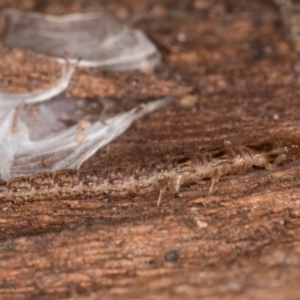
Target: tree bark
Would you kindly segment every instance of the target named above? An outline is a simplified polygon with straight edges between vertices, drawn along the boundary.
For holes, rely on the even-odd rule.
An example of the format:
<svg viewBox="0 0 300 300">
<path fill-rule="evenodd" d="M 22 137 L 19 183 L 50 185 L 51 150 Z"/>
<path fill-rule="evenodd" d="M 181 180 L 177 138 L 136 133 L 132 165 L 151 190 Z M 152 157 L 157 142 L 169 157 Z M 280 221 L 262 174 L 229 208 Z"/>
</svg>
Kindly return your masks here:
<svg viewBox="0 0 300 300">
<path fill-rule="evenodd" d="M 300 159 L 284 164 L 271 171 L 257 168 L 245 174 L 235 174 L 223 177 L 217 186 L 215 194 L 208 196 L 209 180 L 183 187 L 178 197 L 166 192 L 161 207 L 156 207 L 157 193 L 98 199 L 31 202 L 16 204 L 0 202 L 0 299 L 7 299 L 261 299 L 298 299 L 300 276 L 300 190 Z M 226 145 L 238 145 L 280 137 L 300 137 L 299 72 L 298 55 L 288 36 L 277 6 L 269 1 L 143 1 L 126 0 L 103 2 L 104 10 L 119 15 L 124 14 L 128 21 L 137 19 L 135 26 L 145 31 L 158 46 L 163 56 L 163 64 L 155 72 L 111 73 L 81 69 L 77 71 L 68 90 L 69 94 L 84 97 L 106 96 L 115 98 L 123 109 L 137 102 L 168 95 L 177 99 L 174 103 L 137 121 L 129 130 L 110 145 L 106 154 L 99 152 L 85 165 L 99 168 L 110 167 L 149 161 L 163 153 L 175 153 L 187 149 L 194 152 Z M 46 58 L 24 49 L 0 48 L 0 60 L 2 91 L 28 89 L 31 75 L 43 62 L 54 74 L 58 67 Z M 61 5 L 65 12 L 87 8 L 64 1 L 47 1 L 41 6 L 37 0 L 26 1 L 28 10 L 36 9 L 46 13 L 57 13 L 55 3 Z M 50 72 L 33 83 L 42 87 L 56 79 Z M 11 6 L 18 7 L 19 1 L 2 0 L 0 7 Z M 89 0 L 89 6 L 98 2 Z"/>
</svg>

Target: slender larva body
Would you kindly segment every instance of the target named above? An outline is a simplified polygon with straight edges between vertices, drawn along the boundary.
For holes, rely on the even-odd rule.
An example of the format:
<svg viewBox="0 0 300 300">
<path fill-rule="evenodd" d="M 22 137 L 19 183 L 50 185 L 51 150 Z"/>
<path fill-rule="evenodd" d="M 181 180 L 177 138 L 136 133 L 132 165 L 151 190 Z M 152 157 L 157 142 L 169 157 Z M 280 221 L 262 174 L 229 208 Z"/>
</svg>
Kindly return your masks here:
<svg viewBox="0 0 300 300">
<path fill-rule="evenodd" d="M 143 194 L 154 191 L 159 191 L 158 205 L 160 205 L 164 191 L 168 190 L 174 193 L 178 193 L 181 185 L 189 183 L 196 183 L 205 178 L 210 178 L 212 182 L 208 193 L 213 193 L 215 187 L 221 176 L 228 174 L 243 173 L 255 166 L 271 169 L 287 159 L 293 159 L 296 155 L 300 155 L 300 140 L 292 139 L 277 139 L 254 144 L 220 148 L 211 152 L 190 154 L 182 153 L 175 155 L 169 155 L 158 161 L 154 161 L 135 167 L 120 168 L 97 170 L 63 170 L 54 172 L 40 173 L 27 177 L 14 178 L 0 184 L 0 201 L 36 201 L 54 198 L 63 199 L 77 199 L 98 198 L 103 195 L 126 195 Z"/>
</svg>

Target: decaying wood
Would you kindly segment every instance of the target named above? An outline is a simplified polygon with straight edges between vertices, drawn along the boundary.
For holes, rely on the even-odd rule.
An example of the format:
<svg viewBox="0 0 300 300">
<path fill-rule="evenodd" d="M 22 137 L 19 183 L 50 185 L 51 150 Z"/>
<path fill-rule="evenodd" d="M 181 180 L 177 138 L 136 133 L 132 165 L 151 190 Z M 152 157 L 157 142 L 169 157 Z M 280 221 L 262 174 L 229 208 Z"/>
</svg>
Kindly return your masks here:
<svg viewBox="0 0 300 300">
<path fill-rule="evenodd" d="M 100 199 L 89 198 L 82 200 L 53 198 L 23 203 L 0 202 L 0 299 L 185 299 L 298 299 L 300 277 L 300 244 L 298 240 L 300 229 L 300 161 L 283 162 L 276 170 L 257 169 L 237 176 L 233 174 L 220 181 L 214 195 L 208 195 L 209 180 L 183 186 L 179 195 L 165 194 L 162 207 L 156 207 L 157 192 L 150 192 L 144 195 L 109 195 Z M 98 70 L 77 70 L 68 92 L 81 97 L 113 96 L 125 109 L 134 102 L 168 94 L 179 97 L 177 102 L 137 122 L 124 134 L 109 146 L 109 150 L 97 153 L 84 167 L 95 169 L 132 166 L 146 160 L 151 161 L 164 153 L 175 154 L 187 148 L 193 153 L 211 148 L 252 143 L 282 137 L 300 137 L 299 75 L 298 56 L 287 38 L 278 7 L 267 1 L 187 1 L 184 6 L 181 1 L 143 1 L 138 6 L 136 1 L 126 0 L 109 3 L 111 12 L 132 20 L 139 16 L 136 26 L 146 31 L 153 41 L 158 44 L 163 55 L 164 64 L 153 73 L 103 73 Z M 27 86 L 43 58 L 25 50 L 0 48 L 0 61 L 2 89 L 8 91 Z M 80 7 L 63 1 L 45 1 L 43 5 L 33 0 L 27 2 L 27 9 L 59 14 L 61 6 L 69 12 Z M 44 85 L 53 78 L 47 72 L 31 84 Z M 19 1 L 0 1 L 0 7 L 7 5 L 18 6 Z M 46 59 L 43 63 L 51 65 Z"/>
</svg>

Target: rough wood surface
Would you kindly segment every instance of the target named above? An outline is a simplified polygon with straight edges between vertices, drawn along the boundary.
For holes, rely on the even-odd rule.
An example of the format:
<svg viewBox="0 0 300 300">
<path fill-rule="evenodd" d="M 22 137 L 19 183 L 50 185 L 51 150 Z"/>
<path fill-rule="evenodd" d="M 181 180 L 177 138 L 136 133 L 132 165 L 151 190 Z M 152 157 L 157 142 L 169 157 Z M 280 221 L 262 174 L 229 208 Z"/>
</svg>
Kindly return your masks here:
<svg viewBox="0 0 300 300">
<path fill-rule="evenodd" d="M 222 179 L 215 194 L 207 196 L 209 181 L 186 187 L 178 198 L 167 194 L 161 208 L 156 207 L 157 193 L 134 197 L 111 197 L 100 200 L 50 200 L 16 205 L 0 202 L 0 299 L 214 299 L 299 299 L 300 265 L 300 160 L 269 171 L 257 169 L 245 175 L 227 176 Z M 230 144 L 239 144 L 279 137 L 300 137 L 299 72 L 299 59 L 294 47 L 289 41 L 277 6 L 272 1 L 203 1 L 155 1 L 33 1 L 1 0 L 0 7 L 10 6 L 50 13 L 66 13 L 98 9 L 110 12 L 144 30 L 159 47 L 163 55 L 164 64 L 154 72 L 112 73 L 81 69 L 77 71 L 67 92 L 81 97 L 112 96 L 124 107 L 140 101 L 170 94 L 179 98 L 175 103 L 138 121 L 124 134 L 110 145 L 106 156 L 99 152 L 86 164 L 94 167 L 126 165 L 158 154 L 187 148 L 197 150 Z M 44 57 L 23 49 L 0 47 L 0 74 L 1 90 L 5 91 L 34 89 L 48 85 L 55 80 L 59 68 Z"/>
</svg>

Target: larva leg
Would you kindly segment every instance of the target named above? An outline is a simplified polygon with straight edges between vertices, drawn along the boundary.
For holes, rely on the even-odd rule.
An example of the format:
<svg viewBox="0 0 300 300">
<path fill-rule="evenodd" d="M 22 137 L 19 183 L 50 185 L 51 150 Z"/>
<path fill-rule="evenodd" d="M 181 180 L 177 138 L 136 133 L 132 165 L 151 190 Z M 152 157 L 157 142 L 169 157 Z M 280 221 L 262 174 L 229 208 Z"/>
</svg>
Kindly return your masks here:
<svg viewBox="0 0 300 300">
<path fill-rule="evenodd" d="M 276 157 L 276 158 L 272 164 L 272 168 L 274 168 L 278 166 L 280 164 L 287 159 L 287 155 L 286 154 L 282 154 Z"/>
<path fill-rule="evenodd" d="M 166 190 L 166 186 L 165 186 L 161 188 L 159 194 L 159 196 L 157 202 L 157 206 L 159 207 L 160 206 L 162 201 L 163 195 L 164 194 Z"/>
<path fill-rule="evenodd" d="M 178 193 L 181 185 L 182 183 L 183 177 L 179 175 L 175 175 L 175 176 L 173 175 L 168 184 L 168 187 L 170 191 L 174 194 Z"/>
<path fill-rule="evenodd" d="M 263 167 L 268 170 L 271 170 L 273 167 L 271 163 L 269 162 L 266 156 L 262 156 L 264 157 L 261 157 L 256 161 L 252 164 L 259 167 Z"/>
<path fill-rule="evenodd" d="M 287 159 L 287 155 L 285 154 L 281 154 L 277 156 L 273 163 L 271 163 L 266 159 L 268 158 L 265 158 L 261 165 L 266 169 L 269 170 L 276 168 L 277 166 Z"/>
<path fill-rule="evenodd" d="M 214 193 L 216 184 L 219 182 L 221 176 L 225 174 L 230 167 L 230 165 L 226 164 L 222 165 L 221 165 L 215 168 L 211 177 L 212 182 L 209 190 L 209 194 L 210 194 Z"/>
<path fill-rule="evenodd" d="M 267 161 L 265 162 L 264 162 L 262 166 L 266 169 L 269 170 L 271 170 L 273 167 L 273 165 Z"/>
<path fill-rule="evenodd" d="M 162 199 L 163 195 L 165 192 L 169 184 L 170 180 L 169 175 L 165 173 L 161 173 L 156 176 L 156 177 L 158 184 L 158 185 L 160 189 L 159 196 L 157 202 L 157 206 L 160 206 Z"/>
<path fill-rule="evenodd" d="M 160 191 L 157 203 L 157 206 L 160 206 L 162 199 L 163 195 L 165 192 L 167 188 L 174 194 L 178 193 L 181 185 L 182 183 L 182 176 L 178 175 L 174 176 L 174 175 L 170 178 L 168 175 L 166 180 L 166 178 L 165 177 L 162 181 L 164 185 L 160 188 Z M 164 176 L 166 176 L 165 174 Z"/>
<path fill-rule="evenodd" d="M 215 191 L 215 187 L 217 183 L 218 183 L 221 176 L 220 172 L 218 172 L 218 169 L 216 169 L 213 174 L 211 178 L 211 185 L 209 189 L 209 194 L 211 194 Z"/>
</svg>

